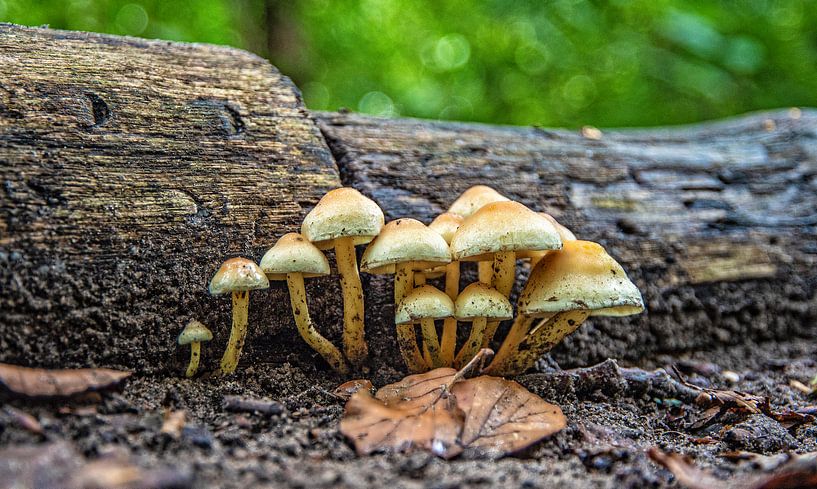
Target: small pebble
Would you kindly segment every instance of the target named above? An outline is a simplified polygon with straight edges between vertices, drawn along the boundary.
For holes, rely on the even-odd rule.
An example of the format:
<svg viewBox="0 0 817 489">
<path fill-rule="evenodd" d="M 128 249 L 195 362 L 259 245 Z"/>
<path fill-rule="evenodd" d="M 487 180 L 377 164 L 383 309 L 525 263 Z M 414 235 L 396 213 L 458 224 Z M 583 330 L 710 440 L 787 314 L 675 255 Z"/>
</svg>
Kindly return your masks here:
<svg viewBox="0 0 817 489">
<path fill-rule="evenodd" d="M 733 371 L 728 370 L 724 370 L 721 374 L 724 379 L 725 380 L 730 383 L 736 383 L 740 381 L 740 375 L 737 373 Z"/>
</svg>

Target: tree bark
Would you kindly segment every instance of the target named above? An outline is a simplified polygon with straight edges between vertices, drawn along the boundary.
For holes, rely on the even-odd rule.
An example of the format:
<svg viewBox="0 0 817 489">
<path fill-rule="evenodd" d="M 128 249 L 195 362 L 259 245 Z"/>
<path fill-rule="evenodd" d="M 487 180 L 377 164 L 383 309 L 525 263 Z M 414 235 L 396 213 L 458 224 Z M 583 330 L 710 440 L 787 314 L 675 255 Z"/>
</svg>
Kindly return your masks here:
<svg viewBox="0 0 817 489">
<path fill-rule="evenodd" d="M 793 109 L 749 115 L 728 121 L 670 128 L 602 131 L 573 131 L 410 120 L 392 120 L 347 114 L 319 113 L 319 124 L 337 160 L 342 181 L 373 197 L 386 211 L 387 220 L 411 215 L 428 223 L 470 185 L 487 184 L 534 209 L 548 211 L 580 237 L 603 244 L 624 266 L 643 293 L 648 310 L 644 315 L 623 319 L 593 318 L 553 352 L 560 364 L 582 365 L 612 357 L 634 361 L 647 356 L 755 341 L 782 340 L 793 335 L 815 337 L 817 328 L 817 111 Z M 524 282 L 524 268 L 517 279 L 516 293 Z"/>
<path fill-rule="evenodd" d="M 690 349 L 815 334 L 817 270 L 817 112 L 803 110 L 756 114 L 731 121 L 687 127 L 595 133 L 516 128 L 307 112 L 295 87 L 264 60 L 235 49 L 0 25 L 0 294 L 0 361 L 49 367 L 102 365 L 163 374 L 183 372 L 188 357 L 174 339 L 192 317 L 213 328 L 215 340 L 203 346 L 202 370 L 216 368 L 229 331 L 230 300 L 208 296 L 205 284 L 224 258 L 237 255 L 258 259 L 280 234 L 298 229 L 300 220 L 323 193 L 341 184 L 353 186 L 377 200 L 389 219 L 412 216 L 428 222 L 468 186 L 483 182 L 535 209 L 548 211 L 583 238 L 600 242 L 621 261 L 644 293 L 649 311 L 641 317 L 618 319 L 593 318 L 554 352 L 565 365 L 587 364 L 612 356 L 627 360 Z M 291 361 L 328 369 L 297 337 L 284 286 L 251 293 L 249 331 L 241 364 Z M 397 354 L 389 278 L 364 275 L 367 331 L 373 366 L 393 364 Z M 343 302 L 337 276 L 310 280 L 306 288 L 315 325 L 339 346 Z M 465 265 L 463 286 L 475 273 Z M 517 291 L 527 272 L 521 267 Z"/>
</svg>

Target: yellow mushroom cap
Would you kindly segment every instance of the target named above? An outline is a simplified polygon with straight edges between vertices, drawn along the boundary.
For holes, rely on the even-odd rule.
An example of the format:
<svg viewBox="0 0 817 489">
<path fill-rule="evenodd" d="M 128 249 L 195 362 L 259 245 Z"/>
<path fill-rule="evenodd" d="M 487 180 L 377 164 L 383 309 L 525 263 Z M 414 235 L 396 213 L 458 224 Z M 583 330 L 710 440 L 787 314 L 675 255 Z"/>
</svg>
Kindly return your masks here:
<svg viewBox="0 0 817 489">
<path fill-rule="evenodd" d="M 395 320 L 396 324 L 412 323 L 417 322 L 422 319 L 437 319 L 453 317 L 455 313 L 455 308 L 454 304 L 447 294 L 432 286 L 425 285 L 414 289 L 402 300 L 397 308 L 395 315 Z"/>
<path fill-rule="evenodd" d="M 540 212 L 539 214 L 546 218 L 553 224 L 563 243 L 567 241 L 573 241 L 577 239 L 575 235 L 569 229 L 558 222 L 549 213 Z M 520 258 L 542 259 L 550 250 L 542 250 L 538 251 L 523 251 L 516 254 Z"/>
<path fill-rule="evenodd" d="M 355 245 L 368 243 L 379 233 L 384 224 L 384 214 L 376 203 L 355 189 L 347 187 L 332 190 L 325 194 L 311 211 L 306 215 L 301 228 L 301 234 L 316 245 L 320 249 L 328 249 L 333 247 L 335 239 L 347 237 L 352 237 Z"/>
<path fill-rule="evenodd" d="M 434 219 L 428 227 L 441 235 L 446 242 L 450 244 L 452 238 L 464 221 L 463 217 L 457 214 L 447 212 L 441 214 Z"/>
<path fill-rule="evenodd" d="M 330 268 L 327 258 L 319 249 L 300 234 L 296 233 L 287 233 L 278 240 L 273 247 L 266 252 L 259 265 L 269 280 L 286 280 L 286 273 L 301 273 L 306 278 L 321 276 L 330 274 Z"/>
<path fill-rule="evenodd" d="M 455 303 L 456 311 L 456 319 L 464 321 L 468 321 L 478 318 L 486 318 L 500 320 L 505 320 L 513 318 L 513 307 L 507 298 L 497 290 L 482 283 L 478 282 L 469 285 L 458 295 Z"/>
<path fill-rule="evenodd" d="M 471 187 L 461 194 L 451 205 L 447 212 L 460 215 L 465 219 L 487 204 L 495 202 L 506 201 L 510 200 L 492 188 L 484 185 L 477 185 Z"/>
<path fill-rule="evenodd" d="M 191 320 L 186 326 L 178 338 L 178 345 L 185 345 L 194 342 L 204 342 L 212 340 L 212 332 L 202 323 L 196 320 Z"/>
<path fill-rule="evenodd" d="M 592 310 L 591 315 L 624 316 L 642 312 L 644 308 L 641 294 L 637 288 L 628 278 L 621 265 L 608 255 L 602 246 L 593 242 L 577 240 L 565 242 L 562 250 L 549 253 L 534 269 L 519 299 L 519 313 L 529 316 L 547 315 L 553 313 L 574 310 Z"/>
<path fill-rule="evenodd" d="M 517 202 L 507 201 L 489 203 L 466 219 L 454 236 L 450 246 L 455 260 L 465 261 L 485 260 L 487 255 L 502 251 L 520 251 L 560 249 L 562 243 L 557 231 L 549 220 Z"/>
<path fill-rule="evenodd" d="M 238 291 L 242 291 L 260 289 L 265 289 L 269 287 L 269 281 L 259 266 L 253 261 L 243 258 L 238 257 L 229 259 L 223 263 L 211 280 L 209 286 L 209 290 L 212 295 L 216 295 Z"/>
<path fill-rule="evenodd" d="M 384 226 L 381 232 L 377 237 L 366 249 L 361 260 L 361 270 L 368 273 L 379 274 L 394 273 L 394 265 L 398 263 L 413 262 L 417 269 L 431 268 L 437 265 L 450 263 L 451 257 L 448 245 L 440 235 L 416 219 L 404 218 L 391 221 Z"/>
<path fill-rule="evenodd" d="M 549 214 L 544 212 L 540 212 L 539 214 L 546 218 L 553 224 L 561 238 L 563 242 L 566 241 L 572 241 L 577 239 L 573 232 L 569 229 L 557 221 L 554 217 Z"/>
</svg>

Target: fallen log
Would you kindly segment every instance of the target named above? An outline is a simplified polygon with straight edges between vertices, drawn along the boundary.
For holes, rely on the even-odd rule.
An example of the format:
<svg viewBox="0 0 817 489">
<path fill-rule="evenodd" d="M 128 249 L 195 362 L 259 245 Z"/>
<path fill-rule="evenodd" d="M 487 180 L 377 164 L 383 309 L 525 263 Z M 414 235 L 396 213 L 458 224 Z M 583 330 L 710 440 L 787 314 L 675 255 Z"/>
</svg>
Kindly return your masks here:
<svg viewBox="0 0 817 489">
<path fill-rule="evenodd" d="M 207 296 L 206 282 L 225 257 L 240 255 L 258 259 L 280 234 L 295 230 L 306 212 L 325 191 L 342 184 L 353 186 L 377 200 L 389 218 L 412 216 L 428 221 L 471 184 L 486 183 L 534 208 L 550 211 L 582 237 L 601 242 L 622 262 L 644 292 L 649 312 L 631 319 L 594 319 L 554 353 L 567 367 L 615 357 L 632 360 L 652 354 L 814 334 L 817 232 L 817 115 L 808 109 L 756 114 L 727 122 L 669 129 L 579 132 L 365 117 L 341 113 L 309 114 L 291 82 L 260 58 L 235 49 L 20 27 L 0 24 L 0 333 L 0 362 L 49 367 L 104 366 L 164 374 L 183 369 L 186 358 L 174 339 L 188 319 L 195 318 L 212 327 L 215 337 L 203 354 L 203 368 L 215 366 L 229 330 L 229 301 Z M 325 368 L 295 335 L 284 287 L 275 286 L 251 297 L 250 332 L 242 363 L 294 361 Z M 393 364 L 395 351 L 389 281 L 365 275 L 367 332 L 376 365 Z M 315 323 L 337 343 L 342 315 L 337 277 L 310 280 L 307 291 Z"/>
<path fill-rule="evenodd" d="M 529 207 L 550 212 L 580 237 L 601 243 L 620 261 L 643 292 L 648 309 L 645 315 L 619 319 L 594 318 L 554 351 L 559 364 L 574 366 L 599 362 L 609 357 L 636 361 L 645 356 L 754 341 L 779 340 L 795 336 L 815 337 L 817 327 L 817 111 L 793 109 L 750 115 L 727 121 L 671 128 L 599 131 L 591 128 L 575 131 L 377 118 L 341 113 L 318 114 L 319 124 L 337 161 L 343 183 L 354 185 L 380 203 L 389 218 L 413 216 L 428 222 L 469 186 L 486 182 Z"/>
</svg>

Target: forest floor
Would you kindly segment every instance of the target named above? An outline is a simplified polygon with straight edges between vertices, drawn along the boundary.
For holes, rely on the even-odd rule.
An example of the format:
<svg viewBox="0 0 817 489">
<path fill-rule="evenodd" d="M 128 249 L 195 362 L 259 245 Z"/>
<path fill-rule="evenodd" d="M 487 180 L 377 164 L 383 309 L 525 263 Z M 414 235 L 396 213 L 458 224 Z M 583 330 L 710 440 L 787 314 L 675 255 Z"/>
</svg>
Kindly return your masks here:
<svg viewBox="0 0 817 489">
<path fill-rule="evenodd" d="M 817 425 L 811 420 L 790 426 L 767 415 L 733 410 L 714 415 L 686 396 L 672 397 L 672 385 L 735 390 L 769 398 L 771 411 L 812 409 L 817 401 L 789 384 L 792 379 L 805 383 L 817 373 L 817 347 L 813 341 L 793 339 L 785 343 L 769 343 L 654 358 L 635 366 L 647 371 L 676 365 L 686 385 L 660 374 L 661 383 L 610 362 L 587 370 L 561 371 L 553 361 L 540 361 L 539 371 L 518 377 L 520 384 L 563 408 L 569 427 L 520 454 L 496 460 L 458 458 L 447 462 L 424 452 L 359 457 L 337 429 L 346 403 L 332 392 L 343 379 L 317 367 L 300 367 L 289 361 L 249 366 L 228 378 L 131 377 L 117 390 L 83 400 L 42 402 L 9 398 L 0 412 L 0 487 L 112 487 L 305 487 L 561 487 L 676 487 L 680 484 L 669 471 L 650 460 L 647 451 L 655 446 L 664 452 L 680 452 L 716 478 L 733 480 L 776 470 L 790 457 L 777 454 L 817 452 Z M 262 401 L 258 412 L 224 404 L 229 395 Z M 402 376 L 392 366 L 370 375 L 377 388 Z"/>
</svg>

